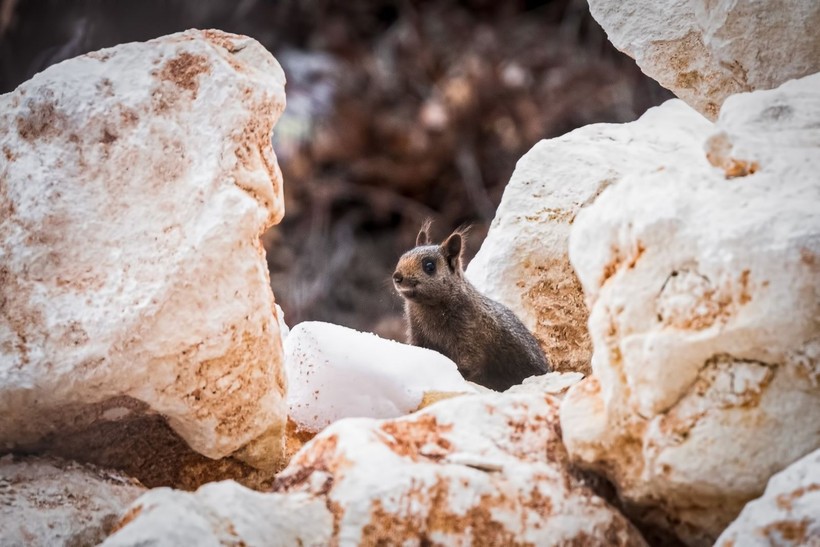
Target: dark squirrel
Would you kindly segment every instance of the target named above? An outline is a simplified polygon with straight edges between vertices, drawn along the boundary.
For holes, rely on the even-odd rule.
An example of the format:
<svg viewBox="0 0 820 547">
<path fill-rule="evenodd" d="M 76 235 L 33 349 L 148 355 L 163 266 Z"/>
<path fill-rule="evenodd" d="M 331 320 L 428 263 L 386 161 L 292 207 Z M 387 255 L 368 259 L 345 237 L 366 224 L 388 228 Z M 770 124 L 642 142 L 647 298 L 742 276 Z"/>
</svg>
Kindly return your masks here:
<svg viewBox="0 0 820 547">
<path fill-rule="evenodd" d="M 462 264 L 465 230 L 456 230 L 440 245 L 431 244 L 429 234 L 430 222 L 426 221 L 422 226 L 417 237 L 416 246 L 400 258 L 393 276 L 395 288 L 404 300 L 410 344 L 431 349 L 443 354 L 455 362 L 465 379 L 498 391 L 503 391 L 530 376 L 549 372 L 550 367 L 536 339 L 510 309 L 480 293 L 465 277 Z"/>
</svg>

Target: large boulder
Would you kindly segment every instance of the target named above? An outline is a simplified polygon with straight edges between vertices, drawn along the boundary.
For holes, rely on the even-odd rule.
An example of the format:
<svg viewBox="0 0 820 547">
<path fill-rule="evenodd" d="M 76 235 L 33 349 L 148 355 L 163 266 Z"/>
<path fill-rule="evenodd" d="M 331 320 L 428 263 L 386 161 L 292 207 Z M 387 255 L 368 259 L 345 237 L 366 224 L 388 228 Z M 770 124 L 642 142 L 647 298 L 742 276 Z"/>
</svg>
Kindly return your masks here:
<svg viewBox="0 0 820 547">
<path fill-rule="evenodd" d="M 61 546 L 96 545 L 108 535 L 123 515 L 127 507 L 146 490 L 138 482 L 116 472 L 51 458 L 18 458 L 7 456 L 0 459 L 0 543 L 9 546 L 36 545 Z"/>
<path fill-rule="evenodd" d="M 51 67 L 0 98 L 0 283 L 0 447 L 4 450 L 46 450 L 58 440 L 100 427 L 101 444 L 117 445 L 117 429 L 100 426 L 136 415 L 164 416 L 172 429 L 193 449 L 211 459 L 234 455 L 257 467 L 272 469 L 280 464 L 285 410 L 281 341 L 260 234 L 283 215 L 282 180 L 270 143 L 271 130 L 284 106 L 284 75 L 274 58 L 253 39 L 215 31 L 190 31 L 147 42 L 127 44 L 81 56 Z"/>
<path fill-rule="evenodd" d="M 791 79 L 803 77 L 820 71 L 820 4 L 815 0 L 715 0 L 682 0 L 674 2 L 658 2 L 654 0 L 589 0 L 590 11 L 616 47 L 633 58 L 644 72 L 711 119 L 715 119 L 724 100 L 732 94 L 776 87 Z"/>
<path fill-rule="evenodd" d="M 763 496 L 747 504 L 739 516 L 721 535 L 716 543 L 716 547 L 767 547 L 772 546 L 787 547 L 820 546 L 820 450 L 817 450 L 791 465 L 770 479 Z"/>
<path fill-rule="evenodd" d="M 820 74 L 786 84 L 778 89 L 728 98 L 711 136 L 682 142 L 701 156 L 685 155 L 627 175 L 578 214 L 570 239 L 570 256 L 591 307 L 589 326 L 594 348 L 593 375 L 569 390 L 560 410 L 566 448 L 578 463 L 605 473 L 618 487 L 621 496 L 641 517 L 673 530 L 688 544 L 710 544 L 749 500 L 761 494 L 770 475 L 820 446 L 816 420 L 820 411 L 820 131 Z"/>
<path fill-rule="evenodd" d="M 578 211 L 594 202 L 599 194 L 629 173 L 679 161 L 696 161 L 703 154 L 687 144 L 710 131 L 711 124 L 680 101 L 669 101 L 663 108 L 651 109 L 636 122 L 621 125 L 603 124 L 588 125 L 558 138 L 540 141 L 518 163 L 505 192 L 487 237 L 467 269 L 467 276 L 481 291 L 511 308 L 535 335 L 555 370 L 589 373 L 592 348 L 587 329 L 588 312 L 581 286 L 569 261 L 568 238 Z"/>
<path fill-rule="evenodd" d="M 478 395 L 445 400 L 413 415 L 393 420 L 349 419 L 334 423 L 307 445 L 277 477 L 275 488 L 278 492 L 307 493 L 324 497 L 334 516 L 333 538 L 341 544 L 409 543 L 498 545 L 516 542 L 523 544 L 558 544 L 584 541 L 590 544 L 643 545 L 639 532 L 571 472 L 558 427 L 558 401 L 550 395 L 531 394 Z"/>
<path fill-rule="evenodd" d="M 399 544 L 490 545 L 523 544 L 645 545 L 640 533 L 570 470 L 558 427 L 558 401 L 549 395 L 529 394 L 494 394 L 448 399 L 410 416 L 393 420 L 347 419 L 334 423 L 304 447 L 277 478 L 273 494 L 258 494 L 229 483 L 207 486 L 194 493 L 151 492 L 133 504 L 134 518 L 125 519 L 120 530 L 106 541 L 108 546 L 199 544 L 288 545 L 292 544 L 369 545 Z"/>
</svg>

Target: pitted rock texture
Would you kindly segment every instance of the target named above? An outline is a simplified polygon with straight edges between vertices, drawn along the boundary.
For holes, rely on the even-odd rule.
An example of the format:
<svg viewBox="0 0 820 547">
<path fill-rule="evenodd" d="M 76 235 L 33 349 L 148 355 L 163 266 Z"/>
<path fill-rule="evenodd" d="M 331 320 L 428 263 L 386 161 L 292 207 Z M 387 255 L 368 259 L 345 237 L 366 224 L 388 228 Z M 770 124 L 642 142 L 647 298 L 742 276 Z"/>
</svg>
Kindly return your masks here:
<svg viewBox="0 0 820 547">
<path fill-rule="evenodd" d="M 190 31 L 147 42 L 127 44 L 85 55 L 48 68 L 0 99 L 0 259 L 0 450 L 44 450 L 55 439 L 139 412 L 160 414 L 193 449 L 212 459 L 232 454 L 258 467 L 275 468 L 281 458 L 285 413 L 281 341 L 260 234 L 283 215 L 282 180 L 270 143 L 271 130 L 284 107 L 284 76 L 275 59 L 254 40 L 217 31 Z"/>
<path fill-rule="evenodd" d="M 116 526 L 114 532 L 102 545 L 106 547 L 134 547 L 150 545 L 156 547 L 190 545 L 209 547 L 220 547 L 225 545 L 255 547 L 290 547 L 296 545 L 317 546 L 332 545 L 330 540 L 333 527 L 332 514 L 321 498 L 302 494 L 289 495 L 256 492 L 243 487 L 232 481 L 225 481 L 205 485 L 193 494 L 164 488 L 151 490 L 134 502 Z"/>
<path fill-rule="evenodd" d="M 643 539 L 626 519 L 595 494 L 570 472 L 558 428 L 558 401 L 548 394 L 499 394 L 461 397 L 442 401 L 420 412 L 396 420 L 346 419 L 331 425 L 304 447 L 278 477 L 275 486 L 277 492 L 308 493 L 324 499 L 333 516 L 333 540 L 341 544 L 544 545 L 548 544 L 643 545 Z"/>
<path fill-rule="evenodd" d="M 442 401 L 416 414 L 393 420 L 354 418 L 337 421 L 305 445 L 276 480 L 273 493 L 255 493 L 229 482 L 207 485 L 192 495 L 163 489 L 151 491 L 133 505 L 105 546 L 170 545 L 373 545 L 646 545 L 638 530 L 568 469 L 568 457 L 560 439 L 557 399 L 549 395 L 528 393 L 467 396 Z"/>
<path fill-rule="evenodd" d="M 766 547 L 770 546 L 791 547 L 807 546 L 815 547 L 820 545 L 820 449 L 794 463 L 770 479 L 763 496 L 747 504 L 739 516 L 721 535 L 716 543 L 716 547 Z"/>
<path fill-rule="evenodd" d="M 588 313 L 581 286 L 569 261 L 568 252 L 569 233 L 579 211 L 594 202 L 599 194 L 628 174 L 677 161 L 696 161 L 703 153 L 682 144 L 709 130 L 711 124 L 693 113 L 682 101 L 670 101 L 661 109 L 651 109 L 636 122 L 621 125 L 597 124 L 584 127 L 558 138 L 541 141 L 520 160 L 507 187 L 487 237 L 467 269 L 467 277 L 482 292 L 510 307 L 535 335 L 554 369 L 563 372 L 574 371 L 589 374 L 592 349 L 587 328 Z"/>
<path fill-rule="evenodd" d="M 806 76 L 820 71 L 820 32 L 820 4 L 813 0 L 738 1 L 734 0 L 685 0 L 672 3 L 647 0 L 589 0 L 590 11 L 615 46 L 633 58 L 644 72 L 713 121 L 726 98 L 737 93 L 775 88 L 789 80 Z"/>
<path fill-rule="evenodd" d="M 820 132 L 820 74 L 767 90 L 728 99 L 713 131 L 687 143 L 703 155 L 696 160 L 686 156 L 625 177 L 578 214 L 570 239 L 570 255 L 591 309 L 589 325 L 594 347 L 593 375 L 572 387 L 561 405 L 561 423 L 567 449 L 578 463 L 606 474 L 617 486 L 626 504 L 655 524 L 672 529 L 689 545 L 710 545 L 749 500 L 761 494 L 770 475 L 820 446 L 816 417 L 820 415 L 820 215 Z M 759 166 L 743 174 L 726 167 L 736 160 Z"/>
<path fill-rule="evenodd" d="M 116 472 L 52 458 L 6 456 L 0 459 L 0 544 L 11 546 L 33 545 L 64 546 L 96 545 L 104 539 L 123 515 L 127 507 L 146 490 L 138 482 Z"/>
</svg>

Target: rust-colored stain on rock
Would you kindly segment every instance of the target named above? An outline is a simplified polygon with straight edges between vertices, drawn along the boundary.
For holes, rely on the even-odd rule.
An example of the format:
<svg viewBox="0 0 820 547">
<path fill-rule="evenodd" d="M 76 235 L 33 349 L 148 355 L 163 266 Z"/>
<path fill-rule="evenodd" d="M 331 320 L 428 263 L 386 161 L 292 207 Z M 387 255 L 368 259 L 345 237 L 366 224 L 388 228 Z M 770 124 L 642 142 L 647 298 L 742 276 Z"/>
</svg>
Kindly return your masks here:
<svg viewBox="0 0 820 547">
<path fill-rule="evenodd" d="M 515 546 L 532 545 L 515 540 L 515 534 L 493 518 L 492 508 L 512 508 L 515 502 L 500 495 L 481 494 L 478 502 L 463 514 L 455 513 L 449 504 L 450 481 L 440 476 L 435 483 L 430 485 L 420 483 L 403 495 L 400 509 L 395 512 L 388 510 L 381 499 L 373 499 L 369 523 L 363 526 L 360 544 L 369 546 L 402 544 L 408 542 L 430 545 L 434 544 L 430 536 L 435 533 L 470 537 L 472 545 L 481 546 L 507 545 Z M 424 507 L 424 511 L 412 511 L 411 507 Z M 420 503 L 405 503 L 415 501 Z"/>
<path fill-rule="evenodd" d="M 702 84 L 703 76 L 696 70 L 679 73 L 675 81 L 676 86 L 686 88 L 697 89 Z"/>
<path fill-rule="evenodd" d="M 703 330 L 728 321 L 737 314 L 741 306 L 749 303 L 753 299 L 750 269 L 744 269 L 737 277 L 716 285 L 708 278 L 696 272 L 684 270 L 673 272 L 664 284 L 658 296 L 658 320 L 662 325 L 683 330 Z M 684 308 L 678 307 L 665 307 L 664 302 L 671 301 L 678 293 L 687 293 L 697 297 L 690 305 Z M 700 292 L 693 291 L 690 285 L 693 281 L 699 284 Z"/>
<path fill-rule="evenodd" d="M 110 59 L 112 57 L 113 53 L 109 51 L 99 50 L 101 51 L 88 52 L 85 56 L 103 63 Z"/>
<path fill-rule="evenodd" d="M 739 282 L 740 282 L 740 288 L 737 299 L 740 305 L 746 304 L 751 301 L 752 297 L 749 291 L 749 283 L 750 271 L 747 269 L 742 271 Z"/>
<path fill-rule="evenodd" d="M 143 507 L 140 505 L 136 505 L 129 509 L 122 517 L 114 526 L 111 530 L 110 535 L 115 533 L 126 526 L 138 517 L 142 513 Z"/>
<path fill-rule="evenodd" d="M 163 66 L 159 74 L 160 78 L 165 81 L 169 81 L 181 88 L 192 92 L 194 99 L 196 97 L 199 86 L 199 76 L 210 72 L 210 65 L 206 57 L 186 52 L 182 52 L 176 57 L 166 62 Z"/>
<path fill-rule="evenodd" d="M 237 51 L 237 45 L 234 39 L 241 38 L 238 35 L 212 29 L 202 30 L 202 33 L 206 40 L 219 47 L 223 48 L 232 53 Z"/>
<path fill-rule="evenodd" d="M 629 269 L 634 269 L 637 263 L 643 255 L 646 249 L 644 245 L 639 240 L 636 245 L 636 250 L 630 259 L 627 265 Z"/>
<path fill-rule="evenodd" d="M 738 159 L 731 156 L 733 149 L 733 145 L 728 134 L 722 131 L 708 138 L 706 149 L 706 157 L 710 164 L 717 168 L 723 169 L 725 179 L 730 179 L 748 176 L 753 174 L 760 170 L 760 165 L 757 161 Z"/>
<path fill-rule="evenodd" d="M 601 276 L 599 282 L 599 287 L 603 287 L 606 282 L 616 273 L 623 261 L 623 259 L 620 254 L 620 250 L 617 246 L 613 245 L 611 247 L 611 259 L 606 263 L 602 269 Z"/>
<path fill-rule="evenodd" d="M 809 518 L 804 518 L 800 520 L 781 520 L 767 525 L 760 529 L 761 534 L 771 541 L 774 546 L 784 541 L 794 545 L 804 545 L 808 539 L 807 534 L 808 528 L 811 522 Z"/>
<path fill-rule="evenodd" d="M 780 509 L 788 511 L 792 510 L 794 500 L 798 499 L 807 493 L 814 492 L 820 490 L 820 483 L 813 483 L 807 486 L 800 487 L 789 493 L 782 493 L 777 496 L 775 502 Z"/>
<path fill-rule="evenodd" d="M 807 265 L 813 270 L 820 270 L 820 258 L 817 253 L 805 247 L 801 247 L 800 252 L 801 262 Z"/>
<path fill-rule="evenodd" d="M 696 103 L 696 107 L 711 120 L 717 119 L 721 104 L 724 98 L 735 93 L 751 91 L 752 87 L 746 80 L 746 70 L 738 64 L 721 66 L 722 70 L 729 69 L 733 74 L 733 78 L 715 77 L 715 68 L 708 64 L 704 66 L 700 61 L 706 59 L 713 59 L 713 55 L 704 44 L 702 32 L 691 30 L 685 35 L 672 40 L 656 40 L 638 63 L 645 67 L 664 66 L 668 69 L 652 76 L 669 89 L 678 89 L 677 94 L 689 104 Z"/>
<path fill-rule="evenodd" d="M 30 307 L 25 305 L 31 295 L 32 291 L 30 284 L 26 283 L 7 266 L 0 264 L 0 311 L 14 334 L 11 343 L 15 349 L 8 354 L 16 353 L 20 356 L 19 363 L 20 369 L 30 364 L 30 346 L 35 342 L 29 333 L 43 326 L 46 322 L 42 308 L 36 307 Z M 0 193 L 4 189 L 0 187 Z"/>
<path fill-rule="evenodd" d="M 739 360 L 727 355 L 718 355 L 706 361 L 696 380 L 692 385 L 687 396 L 672 409 L 662 416 L 658 425 L 663 434 L 677 443 L 683 443 L 687 441 L 693 428 L 710 413 L 723 409 L 742 408 L 754 408 L 760 405 L 761 400 L 767 388 L 774 378 L 776 367 L 760 362 Z M 744 368 L 748 379 L 745 384 L 739 384 L 734 380 Z M 704 399 L 709 403 L 705 406 L 700 400 Z"/>
<path fill-rule="evenodd" d="M 430 391 L 425 391 L 421 401 L 415 411 L 418 411 L 428 407 L 438 402 L 460 396 L 465 394 L 462 392 L 452 392 Z"/>
<path fill-rule="evenodd" d="M 534 485 L 530 492 L 528 497 L 521 498 L 524 506 L 532 510 L 540 516 L 546 519 L 552 516 L 553 508 L 553 503 L 551 498 L 542 494 L 538 487 Z"/>
<path fill-rule="evenodd" d="M 288 461 L 302 448 L 302 446 L 314 438 L 317 432 L 301 429 L 297 423 L 288 416 L 286 428 L 285 449 L 285 460 Z"/>
<path fill-rule="evenodd" d="M 204 420 L 220 415 L 221 419 L 215 426 L 215 434 L 227 437 L 241 436 L 254 427 L 254 420 L 258 419 L 251 402 L 262 399 L 274 386 L 273 367 L 265 357 L 271 352 L 270 340 L 247 330 L 248 325 L 239 324 L 231 328 L 231 345 L 225 354 L 212 359 L 191 362 L 192 358 L 184 354 L 180 356 L 179 376 L 174 383 L 166 388 L 166 392 L 184 401 L 193 408 L 196 416 Z M 248 381 L 256 376 L 253 371 L 263 372 L 259 377 L 265 380 Z M 191 386 L 199 386 L 196 390 L 188 391 Z"/>
<path fill-rule="evenodd" d="M 603 287 L 609 279 L 615 275 L 622 265 L 626 264 L 629 269 L 634 269 L 640 259 L 646 250 L 645 245 L 638 240 L 630 251 L 628 256 L 623 255 L 620 248 L 613 244 L 611 247 L 611 259 L 604 265 L 599 282 L 599 286 Z"/>
<path fill-rule="evenodd" d="M 338 503 L 332 500 L 330 494 L 336 482 L 336 474 L 353 465 L 344 455 L 337 452 L 339 438 L 335 435 L 327 435 L 313 439 L 311 447 L 298 453 L 294 459 L 292 467 L 276 476 L 270 491 L 276 492 L 289 492 L 300 491 L 323 496 L 328 510 L 333 516 L 333 537 L 338 537 L 341 522 L 345 512 L 343 507 Z M 327 475 L 323 483 L 319 485 L 311 484 L 309 479 L 317 472 Z"/>
<path fill-rule="evenodd" d="M 272 187 L 271 195 L 275 196 L 281 193 L 281 180 L 270 138 L 275 120 L 281 112 L 283 107 L 268 100 L 262 100 L 252 105 L 251 109 L 253 113 L 243 131 L 234 138 L 234 151 L 239 165 L 250 173 L 262 169 L 266 172 Z M 274 205 L 267 196 L 261 195 L 255 188 L 244 182 L 244 175 L 241 170 L 236 177 L 236 185 L 250 195 L 271 213 L 272 217 L 267 224 L 273 224 L 283 212 L 274 210 Z M 253 93 L 253 89 L 247 88 L 244 93 L 249 96 Z"/>
<path fill-rule="evenodd" d="M 44 138 L 53 138 L 62 134 L 67 124 L 67 116 L 58 107 L 52 98 L 46 98 L 41 100 L 27 102 L 28 111 L 19 115 L 16 120 L 18 132 L 21 138 L 29 142 Z"/>
<path fill-rule="evenodd" d="M 526 215 L 522 217 L 529 221 L 538 223 L 543 222 L 555 222 L 571 224 L 573 222 L 575 215 L 575 211 L 571 209 L 555 208 L 544 208 L 531 215 Z"/>
<path fill-rule="evenodd" d="M 759 163 L 755 161 L 751 161 L 741 160 L 733 158 L 729 158 L 724 165 L 724 174 L 726 179 L 729 179 L 743 177 L 754 174 L 756 172 L 760 169 Z"/>
<path fill-rule="evenodd" d="M 309 476 L 318 471 L 332 474 L 350 466 L 350 462 L 341 454 L 337 453 L 338 439 L 337 435 L 327 435 L 314 438 L 309 449 L 301 451 L 297 454 L 292 462 L 291 469 L 295 467 L 296 471 L 285 471 L 277 476 L 273 486 L 273 491 L 279 492 L 306 489 L 308 485 L 306 482 Z"/>
<path fill-rule="evenodd" d="M 399 420 L 383 423 L 380 430 L 389 435 L 384 440 L 385 445 L 398 455 L 418 461 L 422 458 L 421 449 L 426 445 L 436 445 L 446 453 L 451 450 L 451 442 L 442 436 L 442 433 L 446 433 L 452 430 L 452 425 L 446 424 L 438 424 L 435 416 L 427 414 L 418 416 L 415 420 Z M 438 460 L 444 454 L 435 456 Z"/>
</svg>

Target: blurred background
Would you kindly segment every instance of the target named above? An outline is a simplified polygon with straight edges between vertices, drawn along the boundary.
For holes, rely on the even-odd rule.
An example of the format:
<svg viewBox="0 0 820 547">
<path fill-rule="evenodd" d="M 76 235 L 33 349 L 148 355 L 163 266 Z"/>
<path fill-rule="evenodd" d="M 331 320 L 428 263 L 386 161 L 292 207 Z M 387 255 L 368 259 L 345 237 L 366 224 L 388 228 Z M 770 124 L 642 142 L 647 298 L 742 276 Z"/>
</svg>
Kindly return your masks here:
<svg viewBox="0 0 820 547">
<path fill-rule="evenodd" d="M 590 15 L 585 0 L 498 1 L 276 0 L 0 0 L 0 93 L 5 93 L 50 65 L 87 52 L 129 41 L 141 41 L 190 28 L 217 28 L 254 37 L 275 55 L 287 73 L 287 111 L 276 127 L 273 142 L 285 179 L 286 217 L 264 236 L 273 289 L 290 325 L 306 320 L 324 320 L 403 340 L 402 306 L 389 279 L 398 257 L 413 244 L 418 227 L 427 216 L 434 220 L 434 236 L 443 238 L 458 224 L 474 224 L 466 258 L 472 257 L 480 246 L 517 160 L 540 139 L 554 137 L 593 122 L 628 122 L 672 96 L 640 72 L 632 60 L 615 50 Z"/>
</svg>

